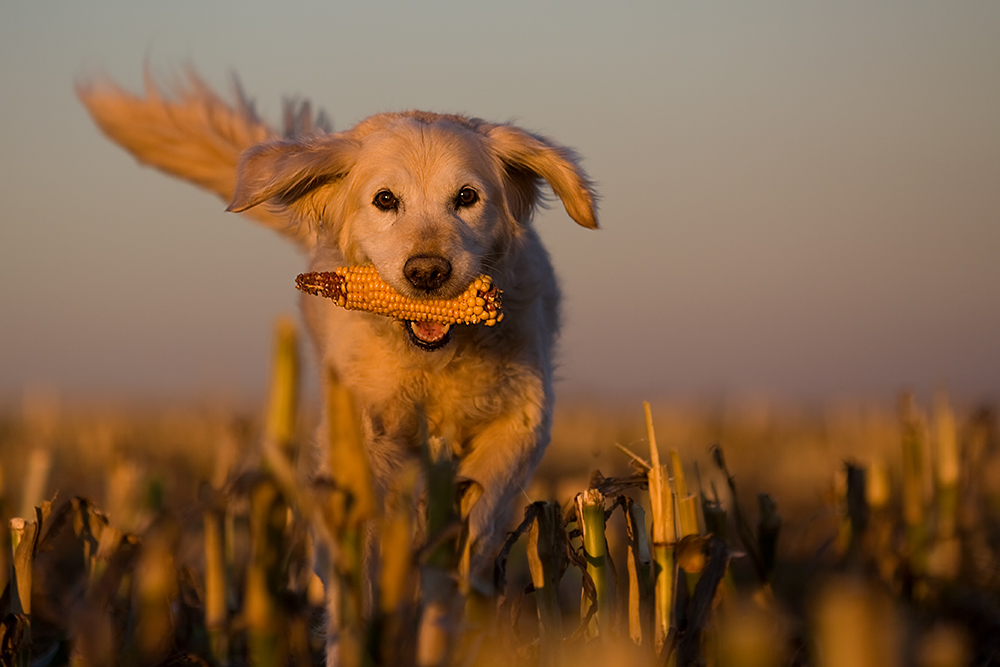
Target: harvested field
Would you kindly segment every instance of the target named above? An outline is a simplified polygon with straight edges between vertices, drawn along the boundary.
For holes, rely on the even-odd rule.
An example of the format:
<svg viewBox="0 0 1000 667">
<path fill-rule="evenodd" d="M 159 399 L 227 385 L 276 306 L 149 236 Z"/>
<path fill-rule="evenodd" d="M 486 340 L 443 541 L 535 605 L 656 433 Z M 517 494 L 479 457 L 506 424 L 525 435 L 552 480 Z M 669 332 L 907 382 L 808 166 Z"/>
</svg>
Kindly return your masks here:
<svg viewBox="0 0 1000 667">
<path fill-rule="evenodd" d="M 609 664 L 810 665 L 983 665 L 998 662 L 1000 612 L 997 550 L 1000 546 L 1000 445 L 993 406 L 953 407 L 946 395 L 889 397 L 881 404 L 827 406 L 807 411 L 765 404 L 719 405 L 652 400 L 648 423 L 641 405 L 614 405 L 586 399 L 565 400 L 558 410 L 552 446 L 514 518 L 492 582 L 470 580 L 463 566 L 463 533 L 452 463 L 430 443 L 425 470 L 405 477 L 381 515 L 364 484 L 364 460 L 350 425 L 349 400 L 332 388 L 327 399 L 339 401 L 344 427 L 324 451 L 339 462 L 331 479 L 308 482 L 315 450 L 313 414 L 276 388 L 271 410 L 215 405 L 141 407 L 75 404 L 38 394 L 6 407 L 0 419 L 1 510 L 11 527 L 1 551 L 5 617 L 0 647 L 4 664 L 321 664 L 325 655 L 323 585 L 311 567 L 315 551 L 336 553 L 325 578 L 339 582 L 341 664 L 569 665 L 596 658 Z M 370 604 L 361 572 L 364 522 L 379 524 L 385 551 Z M 428 478 L 427 517 L 415 516 L 411 500 L 419 475 Z"/>
</svg>

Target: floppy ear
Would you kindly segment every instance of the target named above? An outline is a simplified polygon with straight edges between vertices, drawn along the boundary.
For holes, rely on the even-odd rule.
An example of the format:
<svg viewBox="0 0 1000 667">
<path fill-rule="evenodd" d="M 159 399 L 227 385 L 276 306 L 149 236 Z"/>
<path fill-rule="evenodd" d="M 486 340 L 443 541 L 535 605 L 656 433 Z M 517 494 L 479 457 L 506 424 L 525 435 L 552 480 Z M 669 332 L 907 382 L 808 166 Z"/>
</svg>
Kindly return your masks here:
<svg viewBox="0 0 1000 667">
<path fill-rule="evenodd" d="M 508 204 L 515 219 L 524 221 L 539 200 L 539 178 L 544 179 L 560 199 L 570 217 L 582 226 L 593 229 L 598 227 L 596 204 L 597 196 L 589 179 L 578 163 L 578 159 L 571 150 L 510 125 L 501 125 L 490 128 L 487 133 L 495 153 L 503 164 L 511 189 L 508 195 Z"/>
<path fill-rule="evenodd" d="M 330 135 L 297 141 L 279 140 L 262 143 L 249 149 L 241 156 L 237 169 L 237 182 L 234 196 L 226 211 L 241 212 L 265 202 L 270 201 L 287 207 L 319 187 L 343 177 L 353 165 L 356 153 L 356 142 L 341 135 Z"/>
</svg>

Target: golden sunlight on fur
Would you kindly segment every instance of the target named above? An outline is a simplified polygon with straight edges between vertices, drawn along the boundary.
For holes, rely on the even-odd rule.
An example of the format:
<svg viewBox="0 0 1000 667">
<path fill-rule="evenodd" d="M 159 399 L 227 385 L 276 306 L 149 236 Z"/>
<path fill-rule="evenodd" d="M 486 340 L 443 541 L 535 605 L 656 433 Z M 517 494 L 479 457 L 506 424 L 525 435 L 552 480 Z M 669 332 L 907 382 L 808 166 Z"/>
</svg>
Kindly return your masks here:
<svg viewBox="0 0 1000 667">
<path fill-rule="evenodd" d="M 295 241 L 307 255 L 310 272 L 327 272 L 344 265 L 372 265 L 393 290 L 408 298 L 452 299 L 463 293 L 480 274 L 489 274 L 504 293 L 504 322 L 494 327 L 413 322 L 340 309 L 330 299 L 303 295 L 302 309 L 319 358 L 351 389 L 362 412 L 367 446 L 378 495 L 385 495 L 403 464 L 418 455 L 418 409 L 426 415 L 430 433 L 459 455 L 459 473 L 476 499 L 468 516 L 473 553 L 489 559 L 506 520 L 506 508 L 531 475 L 549 441 L 553 404 L 552 354 L 559 327 L 559 293 L 551 262 L 530 222 L 545 182 L 560 199 L 570 217 L 583 227 L 597 228 L 596 194 L 573 151 L 516 127 L 462 116 L 415 111 L 374 115 L 346 131 L 331 132 L 322 115 L 314 117 L 307 103 L 286 106 L 284 133 L 279 133 L 262 122 L 238 87 L 234 104 L 224 102 L 192 72 L 169 96 L 148 79 L 145 96 L 133 95 L 106 81 L 81 84 L 78 94 L 103 132 L 142 162 L 206 188 L 229 202 L 229 210 L 244 213 Z"/>
</svg>

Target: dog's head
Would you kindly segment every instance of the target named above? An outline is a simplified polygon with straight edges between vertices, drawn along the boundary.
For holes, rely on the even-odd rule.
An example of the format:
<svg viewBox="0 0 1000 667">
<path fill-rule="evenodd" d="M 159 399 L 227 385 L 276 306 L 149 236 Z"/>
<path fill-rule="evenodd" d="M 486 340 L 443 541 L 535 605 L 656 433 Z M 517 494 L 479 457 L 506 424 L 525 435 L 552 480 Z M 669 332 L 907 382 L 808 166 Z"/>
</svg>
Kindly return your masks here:
<svg viewBox="0 0 1000 667">
<path fill-rule="evenodd" d="M 479 273 L 487 273 L 523 237 L 539 199 L 541 182 L 547 182 L 576 223 L 589 228 L 597 228 L 595 193 L 572 151 L 510 125 L 498 125 L 460 116 L 408 112 L 372 116 L 346 132 L 262 143 L 246 152 L 239 163 L 236 193 L 228 210 L 242 211 L 266 202 L 312 224 L 315 245 L 333 247 L 349 264 L 374 264 L 383 278 L 401 294 L 450 298 L 462 292 Z M 432 344 L 445 333 L 428 330 L 416 338 Z"/>
</svg>

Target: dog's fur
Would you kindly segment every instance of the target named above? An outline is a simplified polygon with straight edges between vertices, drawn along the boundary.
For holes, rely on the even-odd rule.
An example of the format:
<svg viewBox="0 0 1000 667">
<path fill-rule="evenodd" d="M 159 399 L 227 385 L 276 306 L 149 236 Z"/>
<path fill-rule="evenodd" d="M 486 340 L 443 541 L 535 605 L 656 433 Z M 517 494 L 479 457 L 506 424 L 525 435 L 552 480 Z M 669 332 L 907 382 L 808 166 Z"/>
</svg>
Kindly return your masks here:
<svg viewBox="0 0 1000 667">
<path fill-rule="evenodd" d="M 264 125 L 240 91 L 235 106 L 225 103 L 192 74 L 171 98 L 149 82 L 145 97 L 134 96 L 107 82 L 82 84 L 78 94 L 101 129 L 140 161 L 207 188 L 231 203 L 228 210 L 244 212 L 296 242 L 308 254 L 311 271 L 329 271 L 342 265 L 374 264 L 383 278 L 400 293 L 418 296 L 456 297 L 480 273 L 490 274 L 503 290 L 504 321 L 496 327 L 454 326 L 447 344 L 432 350 L 420 348 L 404 322 L 339 308 L 328 299 L 304 295 L 300 303 L 319 356 L 353 392 L 362 412 L 372 472 L 379 492 L 384 492 L 402 463 L 417 453 L 417 405 L 426 415 L 429 431 L 460 453 L 459 475 L 481 491 L 468 516 L 473 552 L 490 552 L 504 525 L 507 506 L 535 468 L 549 440 L 553 403 L 552 353 L 559 326 L 559 293 L 550 260 L 530 222 L 545 180 L 560 199 L 571 218 L 584 227 L 597 228 L 595 193 L 572 151 L 508 124 L 491 124 L 475 118 L 415 111 L 374 115 L 346 132 L 330 133 L 305 104 L 287 105 L 284 137 Z M 444 258 L 452 269 L 446 281 L 420 285 L 407 278 L 407 259 L 418 257 Z M 375 206 L 376 194 L 389 190 L 396 199 L 394 207 Z M 458 200 L 458 192 L 471 187 L 477 196 L 471 205 Z"/>
</svg>

